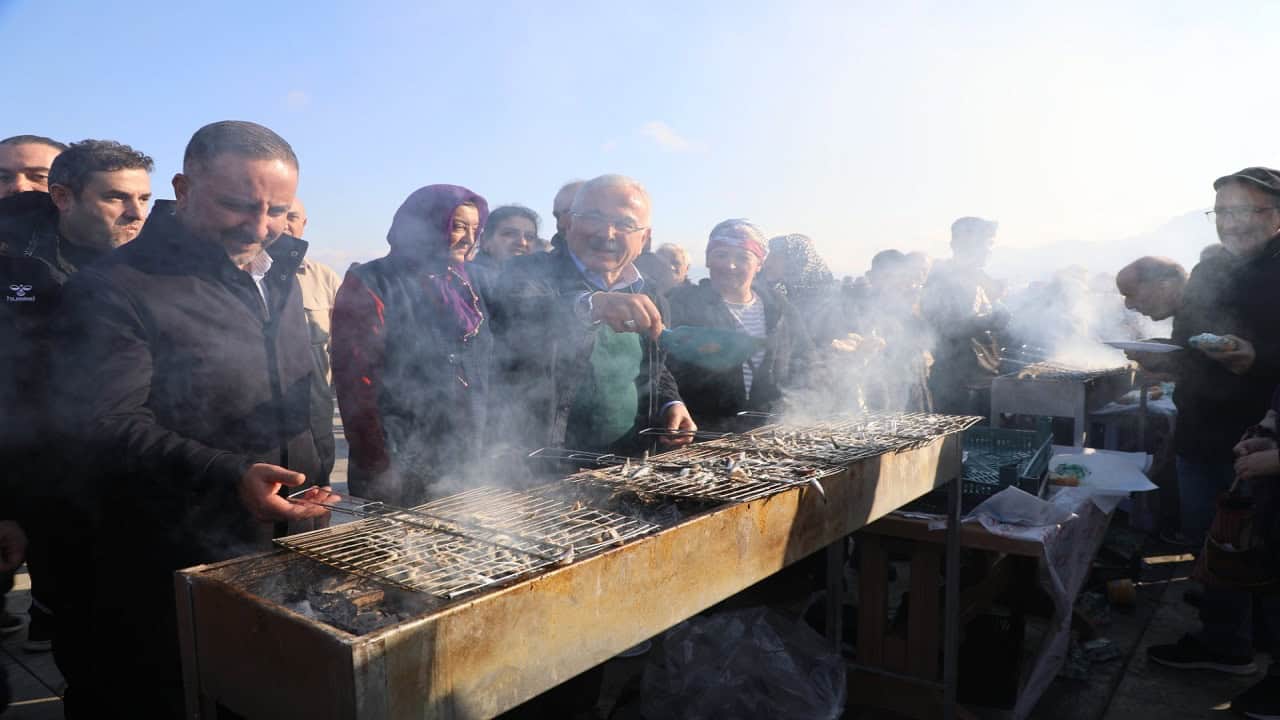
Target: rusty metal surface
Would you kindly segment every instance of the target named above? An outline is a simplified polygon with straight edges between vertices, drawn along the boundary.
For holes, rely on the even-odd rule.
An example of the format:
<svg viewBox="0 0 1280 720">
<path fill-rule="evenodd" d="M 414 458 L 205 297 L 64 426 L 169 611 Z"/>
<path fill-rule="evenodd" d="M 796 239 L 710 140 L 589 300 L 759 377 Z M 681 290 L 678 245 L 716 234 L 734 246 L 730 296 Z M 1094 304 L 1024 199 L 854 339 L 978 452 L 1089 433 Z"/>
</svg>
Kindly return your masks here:
<svg viewBox="0 0 1280 720">
<path fill-rule="evenodd" d="M 931 490 L 962 472 L 960 435 L 952 435 L 912 449 L 859 462 L 825 481 L 826 504 L 809 488 L 796 487 L 769 498 L 719 507 L 658 533 L 500 589 L 477 594 L 438 610 L 363 636 L 346 634 L 237 589 L 228 582 L 236 563 L 288 562 L 271 555 L 184 570 L 179 581 L 189 585 L 192 661 L 201 694 L 249 718 L 280 717 L 280 707 L 320 707 L 319 695 L 333 706 L 316 717 L 355 718 L 483 718 L 499 714 L 728 597 Z M 251 671 L 270 663 L 314 668 L 326 677 L 324 681 L 282 685 L 274 675 Z M 228 622 L 247 624 L 231 642 L 226 639 Z"/>
<path fill-rule="evenodd" d="M 1101 374 L 1074 376 L 1064 374 L 1022 377 L 1011 375 L 993 378 L 991 388 L 991 420 L 993 426 L 1000 426 L 1000 416 L 1015 414 L 1072 418 L 1076 424 L 1074 445 L 1083 444 L 1089 414 L 1129 391 L 1133 386 L 1136 372 L 1131 368 L 1118 368 Z"/>
</svg>

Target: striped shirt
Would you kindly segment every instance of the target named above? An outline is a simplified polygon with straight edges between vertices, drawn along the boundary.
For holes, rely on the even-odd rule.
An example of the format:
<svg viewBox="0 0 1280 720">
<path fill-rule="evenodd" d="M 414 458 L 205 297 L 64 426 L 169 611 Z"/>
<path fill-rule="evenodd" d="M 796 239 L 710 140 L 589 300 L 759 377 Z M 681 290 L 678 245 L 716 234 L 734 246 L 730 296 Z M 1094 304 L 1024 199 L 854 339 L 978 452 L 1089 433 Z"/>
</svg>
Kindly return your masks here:
<svg viewBox="0 0 1280 720">
<path fill-rule="evenodd" d="M 742 304 L 725 301 L 726 306 L 737 322 L 740 330 L 753 337 L 762 339 L 767 337 L 767 329 L 764 305 L 754 293 L 749 303 Z M 765 352 L 762 348 L 747 361 L 743 363 L 743 372 L 745 389 L 749 398 L 751 391 L 754 371 L 762 363 Z"/>
</svg>

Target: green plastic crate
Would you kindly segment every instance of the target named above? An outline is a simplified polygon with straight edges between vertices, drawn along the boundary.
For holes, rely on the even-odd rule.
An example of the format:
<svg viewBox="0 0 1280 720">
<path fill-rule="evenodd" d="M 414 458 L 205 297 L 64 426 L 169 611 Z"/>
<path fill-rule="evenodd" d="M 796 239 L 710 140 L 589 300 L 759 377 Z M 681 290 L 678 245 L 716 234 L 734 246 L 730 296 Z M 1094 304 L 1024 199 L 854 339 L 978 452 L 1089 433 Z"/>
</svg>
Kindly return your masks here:
<svg viewBox="0 0 1280 720">
<path fill-rule="evenodd" d="M 1040 494 L 1052 452 L 1052 435 L 1051 420 L 1041 419 L 1034 430 L 1017 430 L 980 426 L 965 430 L 962 442 L 965 458 L 962 482 L 962 511 L 967 512 L 982 501 L 1009 486 L 1015 486 L 1034 495 Z M 946 512 L 947 490 L 938 489 L 907 505 L 904 509 L 927 512 Z"/>
</svg>

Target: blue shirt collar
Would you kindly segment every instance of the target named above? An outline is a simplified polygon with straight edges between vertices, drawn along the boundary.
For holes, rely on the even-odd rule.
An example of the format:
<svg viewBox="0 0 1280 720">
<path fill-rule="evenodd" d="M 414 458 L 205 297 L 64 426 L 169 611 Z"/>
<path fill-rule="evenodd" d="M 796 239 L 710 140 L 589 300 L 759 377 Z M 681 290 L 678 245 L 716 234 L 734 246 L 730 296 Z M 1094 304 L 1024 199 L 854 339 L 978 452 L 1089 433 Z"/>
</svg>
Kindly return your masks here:
<svg viewBox="0 0 1280 720">
<path fill-rule="evenodd" d="M 598 273 L 587 268 L 573 252 L 566 247 L 566 251 L 580 272 L 590 285 L 598 290 L 610 292 L 619 291 L 642 292 L 644 287 L 644 280 L 634 263 L 628 263 L 623 269 L 617 281 L 611 287 L 607 286 L 603 277 Z"/>
</svg>

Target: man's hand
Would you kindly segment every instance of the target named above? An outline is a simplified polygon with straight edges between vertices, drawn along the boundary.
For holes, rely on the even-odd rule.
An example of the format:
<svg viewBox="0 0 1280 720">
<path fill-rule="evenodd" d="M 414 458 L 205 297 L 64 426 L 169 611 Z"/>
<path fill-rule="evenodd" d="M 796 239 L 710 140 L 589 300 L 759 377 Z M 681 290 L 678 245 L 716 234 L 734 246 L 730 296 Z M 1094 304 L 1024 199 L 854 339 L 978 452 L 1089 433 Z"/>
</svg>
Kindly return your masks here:
<svg viewBox="0 0 1280 720">
<path fill-rule="evenodd" d="M 15 570 L 24 562 L 27 543 L 26 537 L 20 526 L 14 521 L 5 520 L 0 522 L 0 572 L 7 572 Z"/>
<path fill-rule="evenodd" d="M 1236 478 L 1243 480 L 1280 475 L 1280 453 L 1275 449 L 1267 449 L 1237 458 L 1234 465 Z"/>
<path fill-rule="evenodd" d="M 603 322 L 616 332 L 634 332 L 647 335 L 655 340 L 665 327 L 659 311 L 648 295 L 633 293 L 598 292 L 591 295 L 592 322 Z"/>
<path fill-rule="evenodd" d="M 305 483 L 306 479 L 304 475 L 279 466 L 263 463 L 258 463 L 251 466 L 238 482 L 238 493 L 241 502 L 255 519 L 262 521 L 296 521 L 325 516 L 329 512 L 323 505 L 339 501 L 341 497 L 323 488 L 313 487 L 299 498 L 300 502 L 292 502 L 278 495 L 281 487 L 297 487 Z"/>
<path fill-rule="evenodd" d="M 1256 352 L 1254 346 L 1248 341 L 1233 335 L 1226 335 L 1225 337 L 1235 342 L 1235 349 L 1227 351 L 1218 351 L 1202 350 L 1207 357 L 1221 364 L 1234 374 L 1243 375 L 1251 369 L 1256 359 Z"/>
<path fill-rule="evenodd" d="M 698 429 L 683 403 L 675 403 L 666 410 L 665 426 L 668 430 L 684 432 L 689 434 L 684 435 L 664 436 L 659 438 L 659 444 L 675 447 L 686 445 L 692 442 L 694 438 L 693 433 Z"/>
<path fill-rule="evenodd" d="M 1275 451 L 1278 446 L 1276 438 L 1255 437 L 1241 440 L 1233 449 L 1234 455 L 1238 458 L 1252 454 L 1270 450 Z"/>
</svg>

